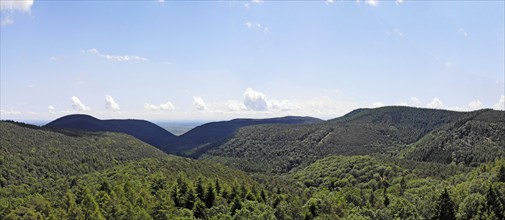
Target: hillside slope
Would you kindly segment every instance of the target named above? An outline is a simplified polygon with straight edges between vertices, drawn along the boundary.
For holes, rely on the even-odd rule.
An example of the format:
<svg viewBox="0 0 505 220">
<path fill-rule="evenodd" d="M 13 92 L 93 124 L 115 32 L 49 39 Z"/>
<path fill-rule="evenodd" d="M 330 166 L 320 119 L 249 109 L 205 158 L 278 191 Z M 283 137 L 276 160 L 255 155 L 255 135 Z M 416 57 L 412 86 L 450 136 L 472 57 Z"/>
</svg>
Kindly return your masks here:
<svg viewBox="0 0 505 220">
<path fill-rule="evenodd" d="M 175 140 L 171 142 L 164 148 L 167 152 L 183 154 L 193 157 L 197 157 L 209 150 L 223 143 L 228 138 L 231 136 L 240 128 L 253 125 L 266 124 L 312 124 L 322 122 L 324 120 L 310 117 L 301 117 L 290 116 L 286 117 L 265 119 L 237 119 L 226 121 L 208 123 L 197 127 L 180 136 Z"/>
<path fill-rule="evenodd" d="M 66 176 L 78 175 L 108 168 L 130 161 L 136 161 L 145 158 L 157 158 L 165 156 L 165 153 L 126 134 L 114 133 L 71 133 L 72 136 L 42 128 L 31 127 L 11 122 L 0 122 L 0 186 L 5 187 L 25 184 L 32 189 L 46 185 L 59 178 Z"/>
<path fill-rule="evenodd" d="M 175 140 L 176 136 L 153 123 L 143 120 L 134 120 L 130 119 L 126 120 L 100 120 L 88 115 L 69 115 L 57 119 L 44 126 L 50 128 L 70 129 L 88 131 L 94 132 L 98 131 L 119 132 L 131 135 L 142 141 L 158 148 L 161 148 L 171 141 Z"/>
<path fill-rule="evenodd" d="M 406 107 L 384 107 L 375 109 L 359 109 L 339 118 L 322 123 L 310 125 L 262 125 L 246 127 L 241 129 L 225 143 L 201 157 L 226 164 L 248 171 L 274 173 L 282 173 L 287 172 L 302 165 L 307 165 L 316 160 L 332 154 L 343 155 L 366 155 L 377 154 L 393 156 L 398 156 L 406 149 L 408 145 L 414 143 L 429 133 L 445 126 L 461 121 L 475 120 L 476 116 L 488 112 L 493 112 L 499 116 L 504 117 L 505 113 L 491 110 L 484 110 L 472 112 L 457 112 L 441 110 L 425 109 Z M 489 161 L 500 155 L 494 155 L 483 161 Z M 483 127 L 490 126 L 487 121 Z"/>
<path fill-rule="evenodd" d="M 478 112 L 472 117 L 460 120 L 455 123 L 452 123 L 428 134 L 418 141 L 410 145 L 403 153 L 406 158 L 421 161 L 430 161 L 442 163 L 462 163 L 469 166 L 475 166 L 483 162 L 491 161 L 495 158 L 505 158 L 505 112 L 499 111 L 482 110 Z"/>
</svg>

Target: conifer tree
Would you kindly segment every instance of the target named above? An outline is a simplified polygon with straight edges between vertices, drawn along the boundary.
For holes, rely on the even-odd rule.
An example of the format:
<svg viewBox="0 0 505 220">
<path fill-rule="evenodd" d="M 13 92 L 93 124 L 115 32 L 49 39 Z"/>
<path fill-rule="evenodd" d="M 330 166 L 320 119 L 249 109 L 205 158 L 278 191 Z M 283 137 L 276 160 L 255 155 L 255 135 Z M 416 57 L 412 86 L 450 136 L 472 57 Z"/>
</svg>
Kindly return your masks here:
<svg viewBox="0 0 505 220">
<path fill-rule="evenodd" d="M 204 198 L 204 201 L 207 208 L 211 208 L 213 206 L 215 199 L 215 194 L 211 184 L 208 185 Z"/>
<path fill-rule="evenodd" d="M 432 218 L 434 220 L 455 220 L 455 205 L 453 201 L 452 201 L 448 192 L 446 188 L 444 190 L 440 196 L 436 204 L 434 212 L 433 211 L 434 215 Z"/>
</svg>

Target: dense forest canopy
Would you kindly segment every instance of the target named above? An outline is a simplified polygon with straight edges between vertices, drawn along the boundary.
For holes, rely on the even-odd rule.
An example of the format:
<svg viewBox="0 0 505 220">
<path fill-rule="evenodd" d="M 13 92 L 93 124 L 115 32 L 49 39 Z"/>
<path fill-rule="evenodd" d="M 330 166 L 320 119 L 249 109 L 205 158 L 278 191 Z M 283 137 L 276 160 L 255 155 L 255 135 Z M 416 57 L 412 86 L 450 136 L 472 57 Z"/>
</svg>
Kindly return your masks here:
<svg viewBox="0 0 505 220">
<path fill-rule="evenodd" d="M 455 112 L 397 107 L 374 109 L 360 109 L 338 119 L 312 124 L 290 125 L 257 125 L 240 128 L 235 134 L 203 155 L 199 160 L 170 155 L 129 135 L 109 132 L 91 132 L 40 127 L 12 122 L 0 122 L 0 219 L 505 219 L 505 199 L 504 112 L 488 110 L 460 113 Z"/>
</svg>

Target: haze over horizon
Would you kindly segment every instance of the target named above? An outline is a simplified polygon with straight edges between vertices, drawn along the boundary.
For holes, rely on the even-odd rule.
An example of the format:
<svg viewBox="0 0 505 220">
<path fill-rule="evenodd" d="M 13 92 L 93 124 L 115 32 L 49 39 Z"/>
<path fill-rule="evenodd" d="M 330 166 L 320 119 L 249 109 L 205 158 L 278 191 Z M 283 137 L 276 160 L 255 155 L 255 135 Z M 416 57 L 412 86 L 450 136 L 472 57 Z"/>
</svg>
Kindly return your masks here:
<svg viewBox="0 0 505 220">
<path fill-rule="evenodd" d="M 397 105 L 466 111 L 488 108 L 505 110 L 505 1 L 446 1 L 442 2 L 374 1 L 230 1 L 188 2 L 184 1 L 70 2 L 29 0 L 25 1 L 7 1 L 1 0 L 0 75 L 0 119 L 27 120 L 51 120 L 69 114 L 87 114 L 101 119 L 114 118 L 133 118 L 153 120 L 223 120 L 235 118 L 266 118 L 290 115 L 310 116 L 325 119 L 335 118 L 357 108 Z"/>
</svg>

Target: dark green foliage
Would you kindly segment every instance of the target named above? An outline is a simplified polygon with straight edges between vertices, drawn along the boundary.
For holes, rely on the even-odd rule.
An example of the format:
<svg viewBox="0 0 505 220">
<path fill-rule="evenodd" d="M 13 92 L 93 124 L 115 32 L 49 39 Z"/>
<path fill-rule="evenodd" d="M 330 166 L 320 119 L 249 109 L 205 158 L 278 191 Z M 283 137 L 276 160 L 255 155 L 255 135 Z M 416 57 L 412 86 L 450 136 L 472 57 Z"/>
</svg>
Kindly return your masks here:
<svg viewBox="0 0 505 220">
<path fill-rule="evenodd" d="M 212 187 L 213 186 L 209 184 L 206 191 L 204 198 L 204 201 L 207 208 L 211 208 L 213 205 L 216 198 L 216 196 Z"/>
<path fill-rule="evenodd" d="M 434 211 L 433 210 L 434 216 L 431 218 L 434 220 L 454 220 L 456 219 L 455 214 L 455 207 L 454 203 L 450 197 L 448 192 L 446 188 L 441 194 L 436 203 Z"/>
<path fill-rule="evenodd" d="M 239 197 L 235 196 L 232 203 L 231 210 L 230 208 L 231 215 L 233 215 L 237 212 L 236 211 L 242 208 L 242 203 Z"/>
<path fill-rule="evenodd" d="M 174 141 L 178 137 L 155 124 L 144 120 L 134 120 L 130 119 L 126 120 L 100 120 L 88 115 L 68 115 L 57 119 L 44 126 L 48 128 L 67 129 L 94 132 L 118 132 L 128 134 L 144 142 L 161 149 L 169 142 Z"/>
<path fill-rule="evenodd" d="M 294 171 L 328 155 L 378 155 L 400 157 L 406 157 L 414 160 L 444 163 L 448 164 L 452 162 L 473 166 L 505 157 L 505 111 L 483 110 L 472 112 L 461 112 L 403 107 L 384 107 L 375 109 L 362 109 L 354 111 L 342 117 L 327 122 L 308 125 L 259 125 L 244 127 L 238 130 L 236 134 L 218 147 L 209 151 L 201 157 L 237 168 L 249 172 L 258 172 L 270 174 L 276 174 Z"/>
<path fill-rule="evenodd" d="M 505 182 L 505 166 L 503 165 L 501 165 L 499 170 L 498 173 L 498 180 L 501 182 Z"/>
<path fill-rule="evenodd" d="M 198 157 L 207 151 L 220 145 L 236 132 L 239 128 L 253 125 L 268 124 L 306 124 L 323 122 L 319 119 L 310 117 L 297 117 L 290 116 L 286 117 L 265 119 L 236 119 L 228 121 L 214 122 L 208 123 L 197 127 L 185 133 L 174 140 L 166 143 L 166 145 L 163 149 L 167 152 L 172 153 L 183 154 L 194 158 Z"/>
</svg>

